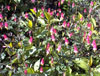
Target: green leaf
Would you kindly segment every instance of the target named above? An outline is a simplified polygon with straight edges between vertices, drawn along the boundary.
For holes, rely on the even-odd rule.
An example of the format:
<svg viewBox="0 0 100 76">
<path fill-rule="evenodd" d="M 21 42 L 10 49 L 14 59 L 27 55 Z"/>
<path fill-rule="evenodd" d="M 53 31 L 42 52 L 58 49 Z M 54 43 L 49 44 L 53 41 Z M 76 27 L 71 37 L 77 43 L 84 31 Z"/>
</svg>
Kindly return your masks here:
<svg viewBox="0 0 100 76">
<path fill-rule="evenodd" d="M 39 10 L 36 15 L 36 17 L 39 17 L 40 16 L 42 11 L 40 10 Z"/>
<path fill-rule="evenodd" d="M 50 14 L 48 12 L 44 11 L 44 13 L 49 23 L 50 23 Z"/>
<path fill-rule="evenodd" d="M 27 73 L 32 74 L 34 74 L 35 73 L 33 69 L 31 68 L 27 68 Z"/>
<path fill-rule="evenodd" d="M 44 19 L 38 18 L 37 22 L 38 20 L 38 24 L 39 23 L 42 25 L 46 25 Z"/>
<path fill-rule="evenodd" d="M 34 67 L 34 71 L 38 71 L 40 66 L 40 58 L 39 60 L 35 62 Z"/>
<path fill-rule="evenodd" d="M 33 25 L 33 24 L 31 20 L 28 21 L 28 25 L 31 29 Z"/>
<path fill-rule="evenodd" d="M 89 66 L 92 66 L 93 60 L 91 55 L 89 62 Z"/>
<path fill-rule="evenodd" d="M 91 20 L 94 26 L 96 27 L 96 22 L 94 18 L 91 18 Z"/>
<path fill-rule="evenodd" d="M 57 19 L 54 19 L 50 20 L 50 24 L 55 23 L 60 21 L 60 20 L 56 18 Z"/>
<path fill-rule="evenodd" d="M 18 59 L 16 58 L 12 60 L 11 64 L 17 63 L 18 61 Z"/>
<path fill-rule="evenodd" d="M 87 63 L 88 63 L 88 62 L 81 58 L 80 59 L 78 58 L 74 60 L 74 63 L 78 64 L 76 65 L 78 66 L 86 71 L 90 70 L 89 69 L 89 67 Z"/>
<path fill-rule="evenodd" d="M 9 71 L 9 76 L 12 76 L 12 71 Z"/>
<path fill-rule="evenodd" d="M 32 9 L 30 9 L 31 12 L 35 15 L 36 15 L 36 12 Z"/>
</svg>

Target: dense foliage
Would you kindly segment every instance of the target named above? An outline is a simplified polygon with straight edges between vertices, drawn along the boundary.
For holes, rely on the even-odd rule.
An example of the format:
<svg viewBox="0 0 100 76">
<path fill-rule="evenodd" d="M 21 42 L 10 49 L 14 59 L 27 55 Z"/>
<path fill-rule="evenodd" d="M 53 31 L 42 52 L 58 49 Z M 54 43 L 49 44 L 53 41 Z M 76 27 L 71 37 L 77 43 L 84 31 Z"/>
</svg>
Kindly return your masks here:
<svg viewBox="0 0 100 76">
<path fill-rule="evenodd" d="M 0 0 L 0 52 L 0 76 L 100 76 L 100 22 L 99 24 L 100 18 L 100 13 L 99 15 L 100 9 L 100 1 L 98 0 L 47 0 Z"/>
</svg>

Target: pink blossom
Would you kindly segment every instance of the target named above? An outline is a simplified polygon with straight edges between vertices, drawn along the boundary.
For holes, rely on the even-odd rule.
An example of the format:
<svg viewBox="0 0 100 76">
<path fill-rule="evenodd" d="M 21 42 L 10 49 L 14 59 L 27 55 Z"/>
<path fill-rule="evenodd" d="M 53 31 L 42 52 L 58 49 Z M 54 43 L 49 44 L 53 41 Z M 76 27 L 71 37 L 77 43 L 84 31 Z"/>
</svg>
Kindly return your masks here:
<svg viewBox="0 0 100 76">
<path fill-rule="evenodd" d="M 81 30 L 80 29 L 80 27 L 77 27 L 77 31 Z"/>
<path fill-rule="evenodd" d="M 9 12 L 10 10 L 10 6 L 8 4 L 6 7 Z"/>
<path fill-rule="evenodd" d="M 25 18 L 28 18 L 28 13 L 26 11 L 25 16 Z"/>
<path fill-rule="evenodd" d="M 70 23 L 68 21 L 67 26 L 68 27 L 70 27 Z"/>
<path fill-rule="evenodd" d="M 92 31 L 90 30 L 88 34 L 90 37 L 92 35 Z"/>
<path fill-rule="evenodd" d="M 25 68 L 24 73 L 26 76 L 27 74 L 27 70 Z"/>
<path fill-rule="evenodd" d="M 44 58 L 42 58 L 41 60 L 41 64 L 43 67 L 44 63 Z"/>
<path fill-rule="evenodd" d="M 59 53 L 61 49 L 61 42 L 58 46 L 57 50 L 58 52 Z"/>
<path fill-rule="evenodd" d="M 94 52 L 95 51 L 97 50 L 97 46 L 95 44 L 93 47 Z"/>
<path fill-rule="evenodd" d="M 91 27 L 91 23 L 88 23 L 87 26 L 89 30 Z"/>
<path fill-rule="evenodd" d="M 53 33 L 51 36 L 52 41 L 55 41 L 55 37 Z"/>
<path fill-rule="evenodd" d="M 3 35 L 4 40 L 8 40 L 8 38 L 6 34 Z"/>
<path fill-rule="evenodd" d="M 73 1 L 72 6 L 73 9 L 75 7 L 75 3 Z"/>
<path fill-rule="evenodd" d="M 61 9 L 60 8 L 58 9 L 59 13 L 61 13 Z"/>
<path fill-rule="evenodd" d="M 74 33 L 69 33 L 68 35 L 71 39 L 71 37 L 73 34 Z"/>
<path fill-rule="evenodd" d="M 74 53 L 77 54 L 78 52 L 77 46 L 75 44 L 74 46 Z"/>
<path fill-rule="evenodd" d="M 61 0 L 61 4 L 65 3 L 64 2 L 64 0 Z"/>
<path fill-rule="evenodd" d="M 43 67 L 41 65 L 40 69 L 40 73 L 43 73 Z"/>
<path fill-rule="evenodd" d="M 58 3 L 58 7 L 60 7 L 60 0 Z"/>
<path fill-rule="evenodd" d="M 44 13 L 41 13 L 41 17 L 44 18 Z"/>
<path fill-rule="evenodd" d="M 28 67 L 28 65 L 29 64 L 25 63 L 25 67 Z"/>
<path fill-rule="evenodd" d="M 64 19 L 64 13 L 61 13 L 61 15 L 60 19 Z"/>
<path fill-rule="evenodd" d="M 6 29 L 8 29 L 8 23 L 6 21 L 4 24 Z"/>
<path fill-rule="evenodd" d="M 96 45 L 96 41 L 94 40 L 93 39 L 92 46 Z"/>
<path fill-rule="evenodd" d="M 90 8 L 89 11 L 89 13 L 91 13 L 93 9 L 94 8 Z"/>
<path fill-rule="evenodd" d="M 50 13 L 51 17 L 53 15 L 53 11 L 51 11 Z"/>
<path fill-rule="evenodd" d="M 59 14 L 59 13 L 57 13 L 56 15 L 58 18 Z"/>
<path fill-rule="evenodd" d="M 68 1 L 68 6 L 70 6 L 70 1 Z"/>
<path fill-rule="evenodd" d="M 52 26 L 50 30 L 52 36 L 52 34 L 56 34 L 57 33 L 56 28 L 55 30 Z"/>
<path fill-rule="evenodd" d="M 88 12 L 87 11 L 86 7 L 84 10 L 84 13 Z"/>
<path fill-rule="evenodd" d="M 32 9 L 36 12 L 37 12 L 36 7 L 35 7 Z"/>
<path fill-rule="evenodd" d="M 4 18 L 3 17 L 1 13 L 0 14 L 0 19 Z"/>
<path fill-rule="evenodd" d="M 17 20 L 15 17 L 14 19 L 15 23 Z"/>
<path fill-rule="evenodd" d="M 92 0 L 90 4 L 92 7 L 94 3 Z"/>
<path fill-rule="evenodd" d="M 42 7 L 41 10 L 44 11 L 44 7 Z"/>
<path fill-rule="evenodd" d="M 75 22 L 75 15 L 73 15 L 72 18 Z"/>
<path fill-rule="evenodd" d="M 62 26 L 63 27 L 65 28 L 66 26 L 66 21 L 64 19 Z"/>
<path fill-rule="evenodd" d="M 50 52 L 50 44 L 48 43 L 46 47 L 46 54 L 48 55 Z"/>
<path fill-rule="evenodd" d="M 86 39 L 86 32 L 84 32 L 83 39 L 84 42 Z"/>
<path fill-rule="evenodd" d="M 51 12 L 49 7 L 48 9 L 48 13 L 50 13 Z"/>
<path fill-rule="evenodd" d="M 53 64 L 54 60 L 53 56 L 52 58 L 51 56 L 51 64 Z"/>
<path fill-rule="evenodd" d="M 31 0 L 32 3 L 36 2 L 34 1 L 36 0 Z"/>
<path fill-rule="evenodd" d="M 88 35 L 87 36 L 86 40 L 88 45 L 90 45 L 90 39 Z"/>
<path fill-rule="evenodd" d="M 32 44 L 33 40 L 32 36 L 30 36 L 29 43 L 30 44 Z"/>
<path fill-rule="evenodd" d="M 3 22 L 0 22 L 0 28 L 1 30 L 3 26 Z"/>
<path fill-rule="evenodd" d="M 65 44 L 68 45 L 69 43 L 68 39 L 65 37 Z"/>
</svg>

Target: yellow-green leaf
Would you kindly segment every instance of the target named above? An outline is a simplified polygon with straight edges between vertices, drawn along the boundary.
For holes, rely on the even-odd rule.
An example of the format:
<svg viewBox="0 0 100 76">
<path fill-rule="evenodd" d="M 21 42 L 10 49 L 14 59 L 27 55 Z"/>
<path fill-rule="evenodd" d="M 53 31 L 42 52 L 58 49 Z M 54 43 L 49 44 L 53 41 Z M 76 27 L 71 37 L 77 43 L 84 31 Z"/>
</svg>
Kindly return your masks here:
<svg viewBox="0 0 100 76">
<path fill-rule="evenodd" d="M 32 9 L 30 9 L 31 12 L 35 15 L 36 15 L 36 12 Z"/>
<path fill-rule="evenodd" d="M 32 74 L 34 74 L 35 73 L 33 69 L 34 68 L 27 68 L 27 73 Z"/>
<path fill-rule="evenodd" d="M 94 27 L 96 27 L 96 22 L 94 18 L 91 18 L 92 24 L 93 22 Z"/>
<path fill-rule="evenodd" d="M 31 20 L 28 21 L 28 25 L 31 29 L 33 25 L 33 24 Z"/>
<path fill-rule="evenodd" d="M 91 55 L 89 62 L 89 66 L 92 66 L 93 60 Z"/>
</svg>

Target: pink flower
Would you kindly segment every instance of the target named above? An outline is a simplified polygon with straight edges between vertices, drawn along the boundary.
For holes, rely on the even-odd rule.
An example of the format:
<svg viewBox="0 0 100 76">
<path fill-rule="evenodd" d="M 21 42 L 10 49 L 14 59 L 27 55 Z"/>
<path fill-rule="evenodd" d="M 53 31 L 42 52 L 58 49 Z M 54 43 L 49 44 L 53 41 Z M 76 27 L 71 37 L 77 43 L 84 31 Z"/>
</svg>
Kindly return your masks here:
<svg viewBox="0 0 100 76">
<path fill-rule="evenodd" d="M 0 22 L 0 28 L 1 30 L 3 26 L 3 22 Z"/>
<path fill-rule="evenodd" d="M 62 26 L 63 27 L 65 28 L 66 26 L 66 21 L 64 19 Z"/>
<path fill-rule="evenodd" d="M 89 13 L 91 13 L 93 9 L 94 8 L 90 8 L 89 11 Z"/>
<path fill-rule="evenodd" d="M 25 67 L 28 67 L 28 65 L 29 64 L 25 63 Z"/>
<path fill-rule="evenodd" d="M 32 36 L 30 36 L 29 43 L 30 44 L 32 44 L 33 40 Z"/>
<path fill-rule="evenodd" d="M 36 7 L 35 7 L 32 9 L 36 12 L 37 12 L 36 9 Z"/>
<path fill-rule="evenodd" d="M 6 34 L 3 35 L 4 40 L 8 40 L 8 38 Z"/>
<path fill-rule="evenodd" d="M 96 41 L 94 39 L 92 43 L 93 49 L 95 52 L 97 49 Z"/>
<path fill-rule="evenodd" d="M 48 55 L 50 52 L 50 44 L 48 43 L 46 47 L 46 54 Z"/>
<path fill-rule="evenodd" d="M 9 12 L 10 10 L 10 6 L 8 4 L 6 7 Z"/>
<path fill-rule="evenodd" d="M 15 17 L 14 19 L 15 23 L 17 20 Z"/>
<path fill-rule="evenodd" d="M 1 13 L 0 14 L 0 19 L 4 18 L 3 17 Z"/>
<path fill-rule="evenodd" d="M 89 30 L 91 27 L 91 23 L 88 23 L 87 26 Z"/>
<path fill-rule="evenodd" d="M 94 3 L 92 0 L 90 4 L 92 7 Z"/>
<path fill-rule="evenodd" d="M 49 7 L 48 9 L 48 13 L 50 13 L 51 12 Z"/>
<path fill-rule="evenodd" d="M 59 13 L 57 13 L 56 15 L 58 18 L 59 14 Z"/>
<path fill-rule="evenodd" d="M 60 0 L 58 3 L 58 7 L 60 7 Z"/>
<path fill-rule="evenodd" d="M 34 1 L 36 0 L 31 0 L 32 3 L 36 2 Z"/>
<path fill-rule="evenodd" d="M 8 29 L 8 23 L 6 21 L 4 24 L 6 29 Z"/>
<path fill-rule="evenodd" d="M 51 11 L 50 13 L 51 17 L 53 15 L 53 11 Z"/>
<path fill-rule="evenodd" d="M 61 9 L 60 8 L 58 9 L 59 13 L 61 13 Z"/>
<path fill-rule="evenodd" d="M 92 35 L 92 31 L 90 30 L 88 34 L 90 37 Z"/>
<path fill-rule="evenodd" d="M 64 2 L 64 0 L 61 0 L 61 4 L 65 3 Z"/>
<path fill-rule="evenodd" d="M 73 15 L 72 18 L 75 22 L 75 15 Z"/>
<path fill-rule="evenodd" d="M 69 33 L 68 35 L 71 39 L 71 37 L 73 34 L 74 33 Z"/>
<path fill-rule="evenodd" d="M 87 36 L 86 40 L 88 45 L 90 45 L 90 39 L 88 35 Z"/>
<path fill-rule="evenodd" d="M 40 73 L 43 73 L 43 67 L 41 65 L 40 69 Z"/>
<path fill-rule="evenodd" d="M 27 70 L 24 70 L 24 74 L 27 75 Z"/>
<path fill-rule="evenodd" d="M 86 7 L 84 10 L 84 13 L 88 12 L 87 11 Z"/>
<path fill-rule="evenodd" d="M 60 18 L 61 20 L 64 19 L 64 13 L 61 13 L 61 17 Z"/>
<path fill-rule="evenodd" d="M 58 53 L 61 51 L 61 43 L 59 44 L 57 49 Z"/>
<path fill-rule="evenodd" d="M 65 37 L 65 44 L 68 45 L 69 43 L 68 39 Z"/>
<path fill-rule="evenodd" d="M 52 41 L 55 41 L 55 37 L 53 33 L 51 36 Z"/>
<path fill-rule="evenodd" d="M 68 21 L 67 26 L 68 27 L 70 27 L 70 23 Z"/>
<path fill-rule="evenodd" d="M 75 3 L 73 1 L 72 6 L 73 9 L 75 7 Z"/>
<path fill-rule="evenodd" d="M 70 6 L 70 1 L 68 1 L 68 6 Z"/>
<path fill-rule="evenodd" d="M 44 7 L 42 7 L 41 10 L 44 11 Z"/>
<path fill-rule="evenodd" d="M 44 58 L 42 58 L 41 60 L 41 64 L 43 67 L 44 63 Z"/>
<path fill-rule="evenodd" d="M 44 13 L 41 13 L 41 17 L 44 18 Z"/>
<path fill-rule="evenodd" d="M 51 56 L 51 66 L 53 64 L 54 60 L 53 56 L 52 58 Z"/>
<path fill-rule="evenodd" d="M 96 45 L 96 41 L 94 40 L 93 39 L 92 46 Z"/>
<path fill-rule="evenodd" d="M 26 11 L 25 16 L 25 18 L 28 18 L 28 13 Z"/>
<path fill-rule="evenodd" d="M 83 43 L 86 39 L 86 32 L 84 32 L 83 39 Z"/>
<path fill-rule="evenodd" d="M 77 46 L 75 44 L 74 46 L 74 53 L 77 54 L 78 52 Z"/>
</svg>

